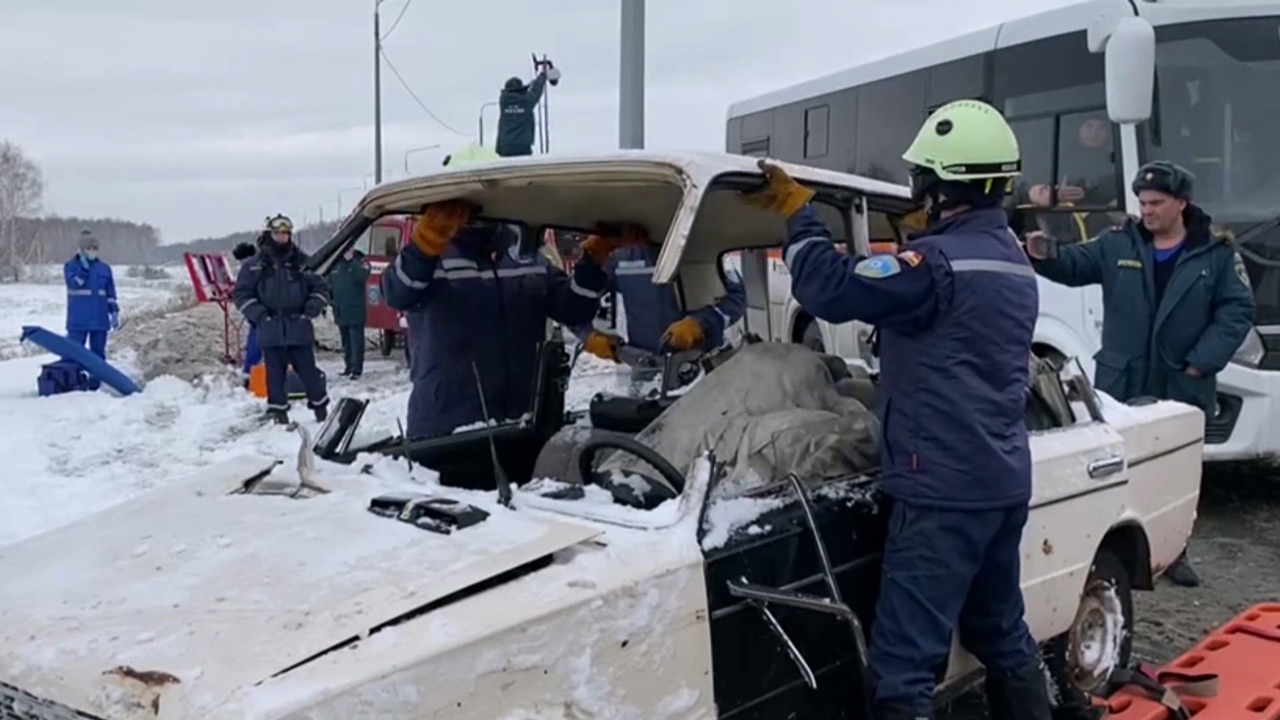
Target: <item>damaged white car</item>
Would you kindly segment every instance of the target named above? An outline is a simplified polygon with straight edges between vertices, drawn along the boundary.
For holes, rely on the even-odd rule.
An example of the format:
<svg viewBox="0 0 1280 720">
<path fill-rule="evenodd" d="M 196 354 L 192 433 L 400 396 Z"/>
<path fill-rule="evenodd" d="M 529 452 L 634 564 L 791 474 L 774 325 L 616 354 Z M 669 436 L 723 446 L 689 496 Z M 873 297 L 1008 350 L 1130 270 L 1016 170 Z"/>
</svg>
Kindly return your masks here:
<svg viewBox="0 0 1280 720">
<path fill-rule="evenodd" d="M 876 481 L 875 377 L 800 346 L 753 342 L 714 356 L 668 358 L 668 375 L 703 375 L 685 393 L 653 399 L 598 399 L 582 417 L 563 409 L 570 357 L 554 331 L 544 347 L 540 381 L 527 419 L 422 442 L 358 440 L 362 402 L 342 403 L 315 442 L 321 461 L 301 474 L 268 458 L 245 456 L 86 519 L 0 550 L 0 717 L 4 720 L 350 720 L 356 718 L 434 720 L 866 718 L 865 632 L 874 615 L 885 514 Z M 1022 552 L 1027 619 L 1060 681 L 1092 689 L 1128 656 L 1132 589 L 1146 589 L 1186 545 L 1199 493 L 1203 417 L 1197 409 L 1163 401 L 1124 406 L 1095 395 L 1086 377 L 1036 363 L 1027 399 L 1036 485 Z M 465 196 L 531 238 L 548 228 L 589 229 L 599 221 L 639 221 L 664 242 L 654 282 L 676 282 L 687 306 L 700 306 L 721 292 L 725 254 L 738 250 L 748 291 L 747 332 L 767 336 L 767 281 L 752 259 L 785 239 L 781 220 L 740 200 L 763 181 L 750 157 L 639 153 L 590 158 L 506 160 L 382 186 L 371 192 L 314 261 L 321 271 L 380 216 L 415 213 L 426 202 Z M 785 165 L 795 179 L 815 189 L 824 218 L 841 240 L 860 247 L 913 209 L 904 188 L 837 173 Z M 979 668 L 957 648 L 940 695 L 964 687 Z M 439 483 L 415 484 L 393 471 L 415 462 L 439 471 Z M 512 485 L 510 508 L 498 499 Z"/>
</svg>

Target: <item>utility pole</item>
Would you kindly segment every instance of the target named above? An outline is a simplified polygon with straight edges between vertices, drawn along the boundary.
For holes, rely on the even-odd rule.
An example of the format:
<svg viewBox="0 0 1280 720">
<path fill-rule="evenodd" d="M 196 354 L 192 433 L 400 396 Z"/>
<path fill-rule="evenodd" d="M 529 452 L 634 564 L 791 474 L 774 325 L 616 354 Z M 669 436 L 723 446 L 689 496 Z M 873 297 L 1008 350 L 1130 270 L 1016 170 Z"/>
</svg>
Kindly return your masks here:
<svg viewBox="0 0 1280 720">
<path fill-rule="evenodd" d="M 621 5 L 619 139 L 620 149 L 640 149 L 644 147 L 644 115 L 645 27 L 645 0 L 620 0 Z"/>
<path fill-rule="evenodd" d="M 375 175 L 377 185 L 382 183 L 382 131 L 381 108 L 381 50 L 380 17 L 379 7 L 383 0 L 374 0 L 374 98 L 375 152 Z"/>
</svg>

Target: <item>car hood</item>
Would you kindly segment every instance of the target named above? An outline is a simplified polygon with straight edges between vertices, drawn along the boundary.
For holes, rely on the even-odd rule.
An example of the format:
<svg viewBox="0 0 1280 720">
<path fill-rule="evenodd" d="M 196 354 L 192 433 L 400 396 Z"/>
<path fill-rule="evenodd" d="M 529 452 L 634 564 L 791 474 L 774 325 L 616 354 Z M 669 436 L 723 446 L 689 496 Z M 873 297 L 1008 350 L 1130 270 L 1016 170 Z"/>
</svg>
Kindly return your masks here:
<svg viewBox="0 0 1280 720">
<path fill-rule="evenodd" d="M 445 536 L 367 512 L 370 497 L 392 489 L 362 475 L 328 483 L 333 493 L 300 499 L 237 493 L 246 480 L 275 466 L 274 460 L 249 455 L 206 469 L 188 479 L 60 529 L 0 549 L 0 571 L 7 580 L 0 589 L 0 705 L 49 701 L 101 718 L 201 718 L 237 691 L 296 667 L 393 622 L 445 604 L 468 590 L 598 534 L 598 530 L 487 506 L 488 520 Z"/>
</svg>

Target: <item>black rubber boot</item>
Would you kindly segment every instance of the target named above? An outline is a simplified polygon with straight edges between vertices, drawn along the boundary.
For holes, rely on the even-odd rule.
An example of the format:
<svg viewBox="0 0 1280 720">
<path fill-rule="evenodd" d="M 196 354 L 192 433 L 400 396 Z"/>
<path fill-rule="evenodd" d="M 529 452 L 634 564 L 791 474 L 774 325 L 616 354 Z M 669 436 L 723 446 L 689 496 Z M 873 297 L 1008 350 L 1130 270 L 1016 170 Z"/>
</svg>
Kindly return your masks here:
<svg viewBox="0 0 1280 720">
<path fill-rule="evenodd" d="M 287 411 L 279 409 L 268 409 L 265 415 L 266 419 L 277 424 L 285 425 L 289 423 L 289 419 Z"/>
<path fill-rule="evenodd" d="M 1166 573 L 1166 577 L 1174 584 L 1183 587 L 1188 587 L 1192 588 L 1201 586 L 1200 579 L 1197 574 L 1188 561 L 1184 551 L 1169 567 Z"/>
<path fill-rule="evenodd" d="M 986 679 L 985 692 L 991 720 L 1053 720 L 1048 690 L 1048 677 L 1042 664 L 1038 660 L 1016 672 L 1005 674 L 989 672 Z"/>
<path fill-rule="evenodd" d="M 327 405 L 323 405 L 313 408 L 316 421 L 322 423 L 328 418 Z"/>
</svg>

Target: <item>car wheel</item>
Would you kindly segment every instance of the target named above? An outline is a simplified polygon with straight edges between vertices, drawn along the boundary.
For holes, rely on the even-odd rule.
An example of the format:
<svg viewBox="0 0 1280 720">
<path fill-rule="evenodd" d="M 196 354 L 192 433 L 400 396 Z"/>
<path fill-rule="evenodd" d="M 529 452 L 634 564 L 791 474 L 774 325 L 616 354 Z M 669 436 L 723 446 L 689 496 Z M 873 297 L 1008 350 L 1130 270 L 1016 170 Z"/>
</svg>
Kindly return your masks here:
<svg viewBox="0 0 1280 720">
<path fill-rule="evenodd" d="M 1134 617 L 1131 580 L 1127 571 L 1116 555 L 1103 548 L 1095 556 L 1074 621 L 1068 631 L 1050 640 L 1046 647 L 1045 661 L 1060 698 L 1081 692 L 1092 695 L 1101 692 L 1115 669 L 1127 667 L 1131 657 Z"/>
<path fill-rule="evenodd" d="M 825 353 L 825 348 L 819 323 L 815 320 L 811 320 L 805 327 L 802 337 L 801 344 L 820 354 Z"/>
<path fill-rule="evenodd" d="M 393 351 L 395 344 L 395 333 L 388 330 L 383 330 L 380 335 L 379 344 L 379 349 L 382 357 L 390 357 Z"/>
</svg>

